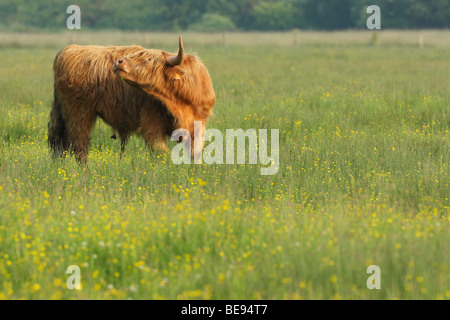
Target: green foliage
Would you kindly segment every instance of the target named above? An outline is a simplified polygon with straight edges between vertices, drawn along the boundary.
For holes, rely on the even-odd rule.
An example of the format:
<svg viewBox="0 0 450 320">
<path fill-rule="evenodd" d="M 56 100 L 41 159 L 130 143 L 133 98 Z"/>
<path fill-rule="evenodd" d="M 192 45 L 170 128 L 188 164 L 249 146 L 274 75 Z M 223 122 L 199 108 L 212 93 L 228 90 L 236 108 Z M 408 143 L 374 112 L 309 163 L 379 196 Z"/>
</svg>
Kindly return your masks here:
<svg viewBox="0 0 450 320">
<path fill-rule="evenodd" d="M 293 18 L 293 7 L 291 2 L 287 1 L 262 1 L 255 6 L 253 11 L 254 17 L 254 22 L 251 29 L 262 30 L 281 30 L 292 29 L 295 24 Z"/>
<path fill-rule="evenodd" d="M 218 14 L 212 13 L 205 13 L 202 17 L 201 21 L 197 23 L 190 26 L 189 29 L 193 31 L 211 32 L 226 31 L 231 31 L 236 29 L 236 27 L 232 20 L 229 17 Z"/>
<path fill-rule="evenodd" d="M 201 0 L 132 0 L 124 1 L 104 0 L 100 1 L 80 0 L 76 3 L 82 10 L 82 28 L 95 29 L 150 30 L 216 30 L 235 27 L 241 30 L 284 30 L 297 28 L 326 30 L 343 29 L 363 29 L 368 16 L 365 11 L 368 5 L 380 5 L 382 17 L 382 28 L 450 28 L 450 0 L 320 0 L 217 0 L 213 1 Z M 10 30 L 61 30 L 65 28 L 65 22 L 67 18 L 66 9 L 74 1 L 64 0 L 29 1 L 23 0 L 0 0 L 0 28 Z"/>
</svg>

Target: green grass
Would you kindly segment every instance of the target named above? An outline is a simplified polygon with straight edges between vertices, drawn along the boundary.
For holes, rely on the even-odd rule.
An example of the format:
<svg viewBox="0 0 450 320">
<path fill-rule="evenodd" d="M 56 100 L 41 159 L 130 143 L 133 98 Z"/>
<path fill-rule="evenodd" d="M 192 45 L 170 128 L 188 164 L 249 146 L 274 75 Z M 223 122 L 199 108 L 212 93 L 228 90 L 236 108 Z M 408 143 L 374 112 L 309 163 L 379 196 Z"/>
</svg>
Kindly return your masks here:
<svg viewBox="0 0 450 320">
<path fill-rule="evenodd" d="M 92 138 L 87 170 L 69 157 L 60 162 L 52 162 L 47 145 L 47 124 L 52 95 L 52 62 L 57 48 L 1 48 L 2 76 L 0 80 L 0 298 L 13 299 L 300 299 L 450 299 L 450 242 L 449 163 L 450 93 L 448 87 L 449 49 L 445 47 L 383 46 L 373 47 L 359 44 L 342 46 L 305 44 L 297 47 L 207 45 L 195 47 L 210 71 L 218 100 L 208 127 L 220 129 L 280 129 L 280 170 L 275 176 L 260 176 L 261 165 L 174 165 L 169 154 L 153 154 L 137 136 L 129 141 L 124 158 L 120 160 L 120 141 L 109 139 L 110 129 L 99 120 Z M 66 286 L 68 265 L 80 265 L 82 290 L 69 290 Z M 374 263 L 381 268 L 381 290 L 368 290 L 366 268 Z"/>
</svg>

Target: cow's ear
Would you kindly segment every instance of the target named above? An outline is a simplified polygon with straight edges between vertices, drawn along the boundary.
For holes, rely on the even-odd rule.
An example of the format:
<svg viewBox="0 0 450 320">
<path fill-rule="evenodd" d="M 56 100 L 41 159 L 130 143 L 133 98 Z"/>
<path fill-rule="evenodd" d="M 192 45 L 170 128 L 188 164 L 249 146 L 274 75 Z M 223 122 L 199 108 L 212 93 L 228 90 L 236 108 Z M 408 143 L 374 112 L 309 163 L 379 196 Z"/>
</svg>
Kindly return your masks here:
<svg viewBox="0 0 450 320">
<path fill-rule="evenodd" d="M 171 72 L 170 73 L 170 78 L 175 81 L 180 80 L 181 80 L 185 73 L 185 71 L 181 68 L 175 67 L 177 68 L 172 68 Z"/>
<path fill-rule="evenodd" d="M 177 72 L 176 72 L 173 79 L 176 80 L 180 80 L 182 76 L 183 75 L 181 75 Z"/>
</svg>

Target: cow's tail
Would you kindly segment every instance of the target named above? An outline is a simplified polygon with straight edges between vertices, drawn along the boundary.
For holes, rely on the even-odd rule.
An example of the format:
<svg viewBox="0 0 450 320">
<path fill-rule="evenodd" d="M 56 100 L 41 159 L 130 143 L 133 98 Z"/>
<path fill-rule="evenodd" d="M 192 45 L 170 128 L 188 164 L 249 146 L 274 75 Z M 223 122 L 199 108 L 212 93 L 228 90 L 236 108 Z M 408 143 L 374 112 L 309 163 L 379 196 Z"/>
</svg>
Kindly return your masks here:
<svg viewBox="0 0 450 320">
<path fill-rule="evenodd" d="M 52 108 L 50 114 L 50 119 L 48 125 L 48 143 L 51 150 L 54 158 L 61 155 L 68 150 L 67 130 L 65 122 L 62 115 L 61 104 L 59 100 L 56 88 L 54 88 L 54 99 L 52 104 Z"/>
</svg>

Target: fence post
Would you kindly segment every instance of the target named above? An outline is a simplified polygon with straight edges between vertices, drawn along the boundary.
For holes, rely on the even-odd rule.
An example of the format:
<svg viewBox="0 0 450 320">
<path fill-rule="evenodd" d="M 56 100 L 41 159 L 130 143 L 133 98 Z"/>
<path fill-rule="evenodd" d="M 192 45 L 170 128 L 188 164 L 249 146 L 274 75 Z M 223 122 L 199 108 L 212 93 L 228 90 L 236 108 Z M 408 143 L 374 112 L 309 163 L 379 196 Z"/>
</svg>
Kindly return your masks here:
<svg viewBox="0 0 450 320">
<path fill-rule="evenodd" d="M 228 32 L 224 31 L 222 36 L 223 40 L 222 38 L 223 42 L 223 46 L 227 46 L 227 33 Z"/>
<path fill-rule="evenodd" d="M 75 44 L 76 42 L 76 32 L 70 32 L 70 41 L 69 39 L 70 44 Z"/>
<path fill-rule="evenodd" d="M 298 44 L 298 33 L 299 33 L 297 29 L 294 29 L 293 32 L 293 45 L 295 48 Z"/>
<path fill-rule="evenodd" d="M 422 33 L 419 33 L 418 42 L 418 44 L 419 48 L 423 48 L 424 44 L 424 38 Z"/>
</svg>

